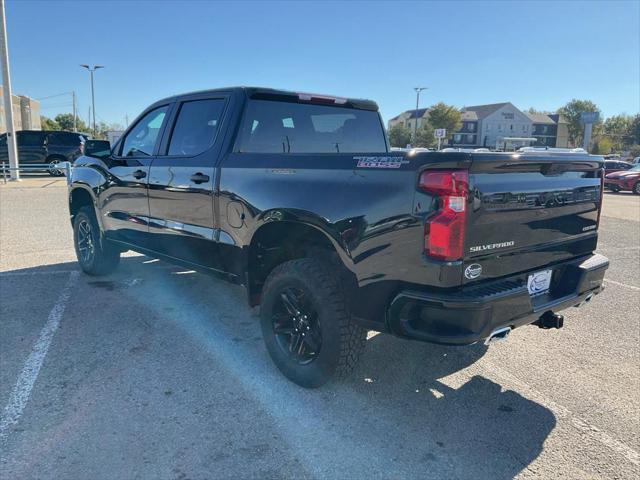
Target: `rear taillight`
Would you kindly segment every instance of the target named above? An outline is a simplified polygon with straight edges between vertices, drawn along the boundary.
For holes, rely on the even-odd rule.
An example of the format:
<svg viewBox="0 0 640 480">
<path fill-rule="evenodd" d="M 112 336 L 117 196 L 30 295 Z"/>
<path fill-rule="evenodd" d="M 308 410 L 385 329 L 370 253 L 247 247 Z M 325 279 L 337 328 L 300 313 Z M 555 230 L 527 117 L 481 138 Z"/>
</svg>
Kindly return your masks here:
<svg viewBox="0 0 640 480">
<path fill-rule="evenodd" d="M 426 255 L 441 260 L 450 261 L 462 259 L 463 255 L 466 214 L 466 206 L 468 194 L 468 170 L 430 170 L 422 173 L 419 182 L 419 188 L 424 191 L 437 197 L 438 205 L 438 210 L 426 219 L 424 233 L 424 251 Z"/>
</svg>

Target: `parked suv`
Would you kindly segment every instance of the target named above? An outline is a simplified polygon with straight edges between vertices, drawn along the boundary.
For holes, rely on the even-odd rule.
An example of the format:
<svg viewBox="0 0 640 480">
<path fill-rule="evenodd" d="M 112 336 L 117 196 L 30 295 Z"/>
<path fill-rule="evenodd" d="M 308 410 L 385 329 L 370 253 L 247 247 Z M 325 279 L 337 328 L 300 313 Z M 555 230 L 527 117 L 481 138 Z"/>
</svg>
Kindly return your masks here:
<svg viewBox="0 0 640 480">
<path fill-rule="evenodd" d="M 305 387 L 318 387 L 335 374 L 346 374 L 354 365 L 371 329 L 401 337 L 449 345 L 465 345 L 502 339 L 514 328 L 530 324 L 545 328 L 561 328 L 564 320 L 558 311 L 587 302 L 601 290 L 608 259 L 595 253 L 602 192 L 602 157 L 579 153 L 537 152 L 527 153 L 390 151 L 377 105 L 372 101 L 256 88 L 235 88 L 180 95 L 158 101 L 143 112 L 110 150 L 103 148 L 99 158 L 84 156 L 75 161 L 70 184 L 69 205 L 78 265 L 89 275 L 103 275 L 117 267 L 122 251 L 132 250 L 215 275 L 245 286 L 249 305 L 259 306 L 263 339 L 274 363 L 289 379 Z"/>
<path fill-rule="evenodd" d="M 62 171 L 55 166 L 61 162 L 67 161 L 72 162 L 82 154 L 82 147 L 88 136 L 84 134 L 65 131 L 47 131 L 24 130 L 16 132 L 19 163 L 22 167 L 37 164 L 49 164 L 48 173 L 54 176 L 64 175 Z M 0 135 L 0 162 L 8 165 L 7 134 Z"/>
</svg>

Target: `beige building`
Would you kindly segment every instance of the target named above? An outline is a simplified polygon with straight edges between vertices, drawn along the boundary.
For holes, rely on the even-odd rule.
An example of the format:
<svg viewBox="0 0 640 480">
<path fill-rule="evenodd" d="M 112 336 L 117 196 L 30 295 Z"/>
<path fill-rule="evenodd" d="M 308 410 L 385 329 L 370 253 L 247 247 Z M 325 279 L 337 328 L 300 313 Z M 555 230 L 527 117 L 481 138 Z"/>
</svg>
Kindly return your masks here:
<svg viewBox="0 0 640 480">
<path fill-rule="evenodd" d="M 12 95 L 12 103 L 14 127 L 16 131 L 21 130 L 41 130 L 40 111 L 40 102 L 26 96 L 18 95 Z M 7 131 L 3 90 L 3 86 L 0 85 L 0 133 L 4 133 Z"/>
<path fill-rule="evenodd" d="M 481 147 L 500 150 L 511 150 L 523 146 L 546 147 L 568 147 L 568 127 L 566 121 L 562 116 L 555 114 L 532 114 L 523 112 L 509 102 L 471 106 L 461 109 L 461 118 L 462 126 L 458 131 L 453 133 L 447 143 L 452 147 L 475 148 Z M 413 133 L 416 123 L 418 129 L 428 120 L 429 110 L 425 108 L 403 112 L 389 120 L 388 125 L 389 129 L 398 124 L 405 126 Z"/>
</svg>

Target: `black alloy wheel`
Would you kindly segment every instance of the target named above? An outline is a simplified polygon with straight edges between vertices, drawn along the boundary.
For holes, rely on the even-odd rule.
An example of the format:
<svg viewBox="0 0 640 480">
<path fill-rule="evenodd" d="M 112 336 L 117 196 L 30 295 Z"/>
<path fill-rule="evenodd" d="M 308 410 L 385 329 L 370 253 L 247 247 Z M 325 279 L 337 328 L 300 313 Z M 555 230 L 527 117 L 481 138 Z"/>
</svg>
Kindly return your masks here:
<svg viewBox="0 0 640 480">
<path fill-rule="evenodd" d="M 285 287 L 274 304 L 274 312 L 272 318 L 273 330 L 279 347 L 299 365 L 305 365 L 314 361 L 319 354 L 322 346 L 322 334 L 318 314 L 307 294 L 301 288 Z"/>
<path fill-rule="evenodd" d="M 91 224 L 88 219 L 84 218 L 77 223 L 77 243 L 78 259 L 82 265 L 92 265 L 95 255 L 95 238 L 93 233 Z"/>
</svg>

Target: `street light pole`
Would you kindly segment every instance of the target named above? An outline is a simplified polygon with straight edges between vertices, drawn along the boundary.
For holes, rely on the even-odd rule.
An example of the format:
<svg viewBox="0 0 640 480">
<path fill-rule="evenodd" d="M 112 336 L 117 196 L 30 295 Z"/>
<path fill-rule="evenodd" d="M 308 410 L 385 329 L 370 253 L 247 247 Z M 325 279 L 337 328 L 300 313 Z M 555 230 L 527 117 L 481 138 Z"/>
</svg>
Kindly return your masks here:
<svg viewBox="0 0 640 480">
<path fill-rule="evenodd" d="M 417 112 L 419 108 L 419 103 L 420 91 L 428 89 L 428 87 L 414 87 L 414 91 L 415 90 L 417 95 L 416 100 L 416 117 L 414 127 L 414 143 L 417 137 L 417 125 L 418 123 Z"/>
<path fill-rule="evenodd" d="M 7 132 L 7 146 L 10 170 L 10 177 L 12 181 L 18 181 L 20 178 L 18 167 L 19 162 L 16 144 L 16 139 L 13 118 L 13 108 L 10 79 L 8 49 L 5 14 L 5 5 L 4 0 L 0 0 L 0 58 L 2 74 L 4 107 L 5 113 Z"/>
<path fill-rule="evenodd" d="M 95 110 L 95 106 L 94 83 L 94 72 L 98 69 L 105 67 L 100 65 L 95 65 L 92 67 L 83 63 L 80 67 L 86 68 L 90 72 L 91 90 L 92 101 L 93 127 L 93 132 L 94 138 L 96 135 L 96 129 Z"/>
</svg>

